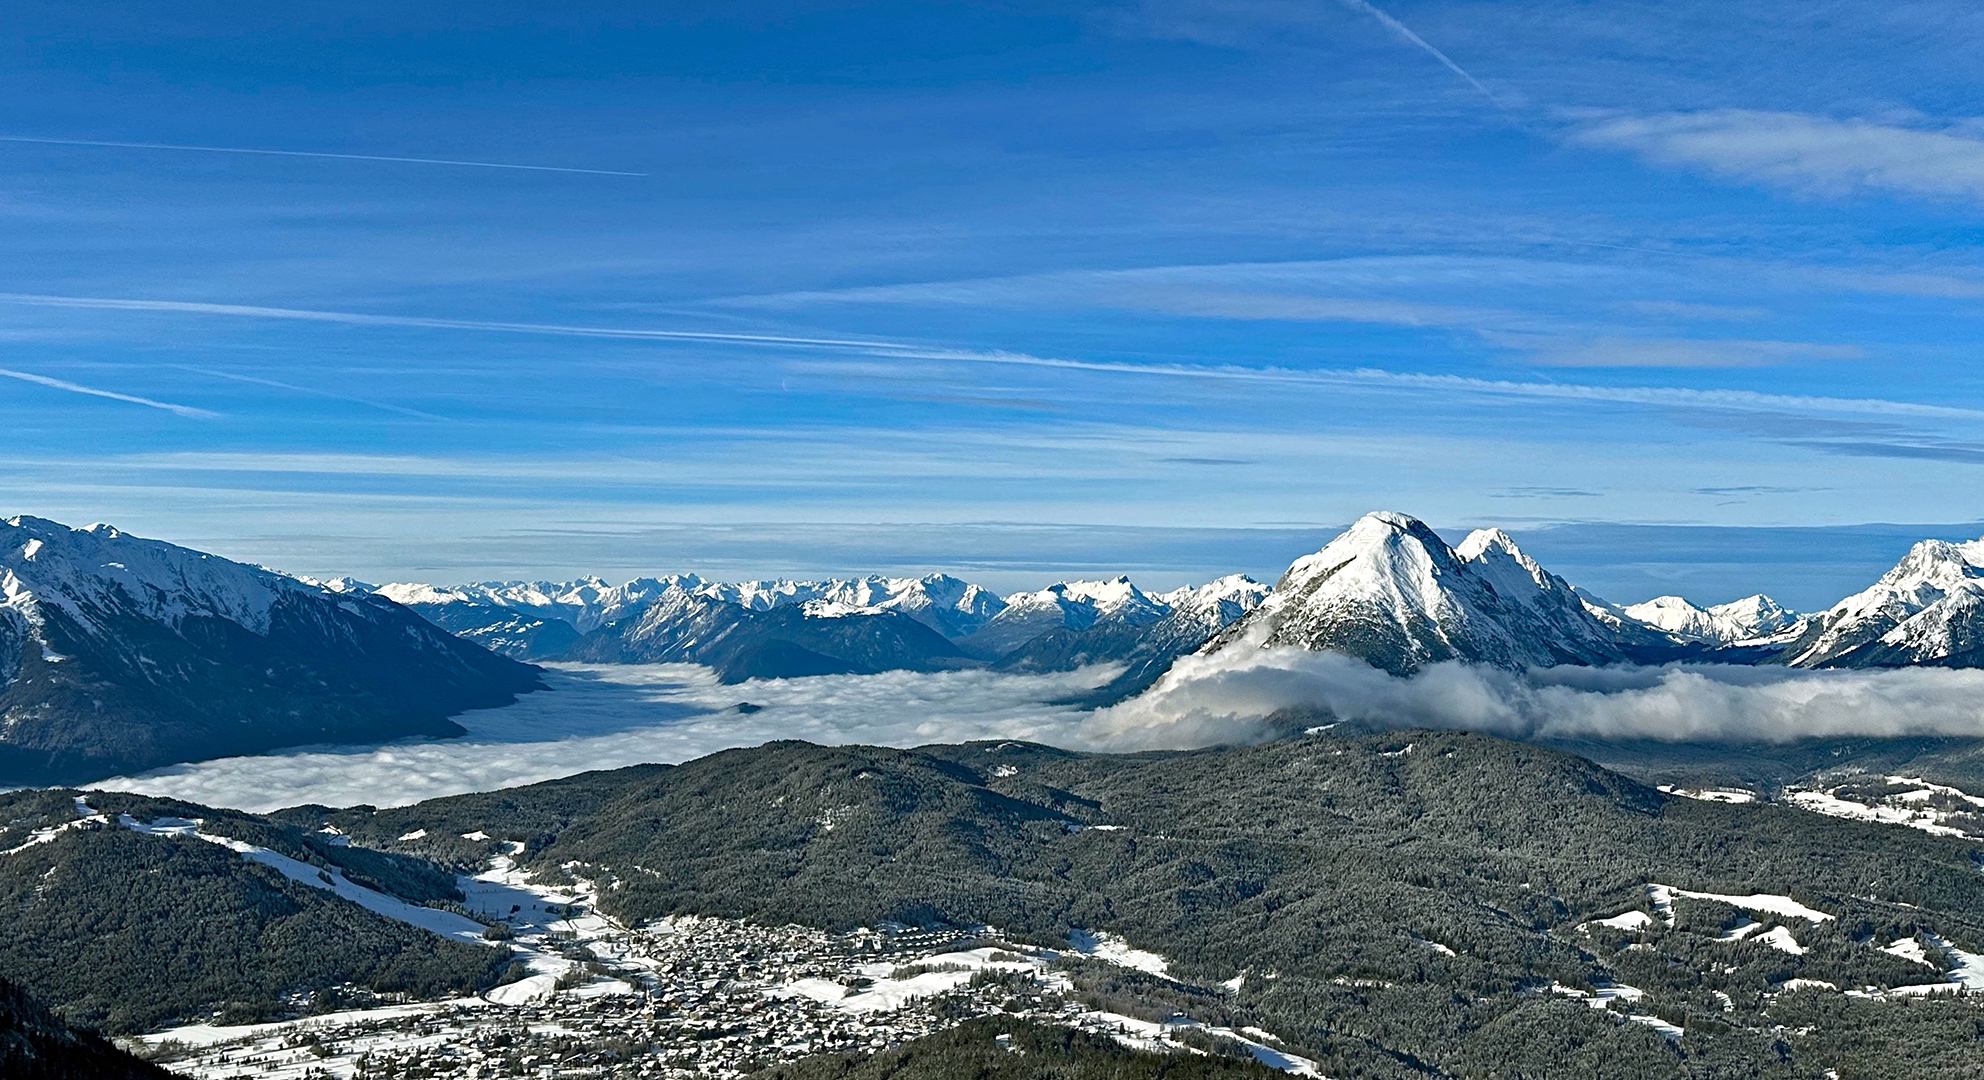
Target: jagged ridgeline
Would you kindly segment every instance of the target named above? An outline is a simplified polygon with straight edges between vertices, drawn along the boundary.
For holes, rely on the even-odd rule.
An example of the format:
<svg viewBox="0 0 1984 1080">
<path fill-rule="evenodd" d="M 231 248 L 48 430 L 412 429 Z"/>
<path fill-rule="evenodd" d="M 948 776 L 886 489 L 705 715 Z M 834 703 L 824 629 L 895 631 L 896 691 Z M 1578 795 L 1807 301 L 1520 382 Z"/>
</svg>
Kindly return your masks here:
<svg viewBox="0 0 1984 1080">
<path fill-rule="evenodd" d="M 1689 660 L 1737 664 L 1779 663 L 1808 667 L 1978 666 L 1984 657 L 1984 544 L 1923 541 L 1871 587 L 1821 612 L 1799 615 L 1761 594 L 1703 607 L 1672 595 L 1621 606 L 1592 595 L 1545 569 L 1498 529 L 1479 529 L 1451 547 L 1426 524 L 1403 513 L 1369 513 L 1315 553 L 1296 560 L 1271 590 L 1239 574 L 1169 593 L 1145 593 L 1126 579 L 1069 582 L 1003 597 L 950 576 L 721 583 L 684 575 L 612 585 L 597 579 L 563 583 L 498 582 L 442 588 L 416 583 L 388 584 L 377 589 L 457 633 L 518 658 L 634 662 L 673 660 L 707 664 L 726 680 L 897 669 L 934 670 L 980 662 L 1011 671 L 1063 671 L 1090 664 L 1123 664 L 1124 673 L 1081 703 L 1105 705 L 1143 690 L 1186 652 L 1239 645 L 1289 646 L 1344 652 L 1400 675 L 1446 659 L 1511 667 Z"/>
<path fill-rule="evenodd" d="M 463 732 L 449 717 L 466 709 L 501 705 L 538 686 L 537 670 L 449 634 L 385 597 L 335 589 L 165 543 L 132 537 L 107 526 L 77 529 L 21 516 L 0 524 L 0 784 L 78 782 L 180 761 L 259 752 L 298 744 L 383 741 L 415 735 L 446 736 Z"/>
<path fill-rule="evenodd" d="M 1796 978 L 1873 991 L 1943 981 L 1951 953 L 1904 954 L 1897 941 L 1984 952 L 1984 852 L 1970 842 L 1764 805 L 1735 806 L 1672 798 L 1568 754 L 1483 736 L 1424 731 L 1372 736 L 1317 735 L 1254 747 L 1131 756 L 1087 755 L 1016 743 L 896 750 L 787 743 L 382 811 L 305 809 L 286 817 L 300 827 L 331 823 L 361 842 L 468 861 L 511 841 L 542 874 L 597 878 L 603 909 L 631 921 L 689 912 L 843 928 L 891 921 L 994 926 L 1044 944 L 1064 943 L 1072 927 L 1108 931 L 1170 959 L 1169 979 L 1111 968 L 1081 983 L 1119 1011 L 1180 1012 L 1237 1029 L 1259 1025 L 1333 1076 L 1697 1077 L 1950 1076 L 1984 1068 L 1974 1006 L 1944 999 L 1850 1000 L 1833 993 L 1786 991 Z M 1605 1008 L 1592 987 L 1634 986 L 1632 1012 L 1674 1027 L 1675 1038 Z"/>
</svg>

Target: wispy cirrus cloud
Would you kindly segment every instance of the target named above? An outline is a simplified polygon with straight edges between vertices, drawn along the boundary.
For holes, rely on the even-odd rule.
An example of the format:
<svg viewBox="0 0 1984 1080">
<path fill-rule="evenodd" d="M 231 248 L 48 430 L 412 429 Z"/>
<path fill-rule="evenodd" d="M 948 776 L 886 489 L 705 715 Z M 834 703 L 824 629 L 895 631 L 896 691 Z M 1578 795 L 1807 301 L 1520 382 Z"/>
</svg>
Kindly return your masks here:
<svg viewBox="0 0 1984 1080">
<path fill-rule="evenodd" d="M 1984 199 L 1984 140 L 1972 129 L 1957 127 L 1935 129 L 1803 113 L 1727 109 L 1594 119 L 1574 127 L 1569 137 L 1573 143 L 1628 151 L 1656 164 L 1700 170 L 1714 175 L 1812 194 L 1833 195 L 1868 192 L 1961 199 Z"/>
<path fill-rule="evenodd" d="M 1545 366 L 1644 368 L 1744 368 L 1813 360 L 1858 359 L 1864 351 L 1858 346 L 1817 341 L 1674 335 L 1673 320 L 1752 321 L 1771 314 L 1762 308 L 1652 300 L 1604 306 L 1658 319 L 1659 329 L 1643 321 L 1593 314 L 1600 305 L 1535 305 L 1535 298 L 1643 286 L 1643 273 L 1608 264 L 1532 258 L 1434 257 L 1360 257 L 1286 262 L 1183 265 L 1076 271 L 958 281 L 916 282 L 716 299 L 711 306 L 791 310 L 818 306 L 875 305 L 1101 309 L 1225 320 L 1341 323 L 1371 326 L 1460 331 Z"/>
<path fill-rule="evenodd" d="M 1610 336 L 1583 341 L 1567 340 L 1531 348 L 1530 359 L 1539 364 L 1566 367 L 1712 368 L 1757 367 L 1774 365 L 1799 360 L 1849 360 L 1862 358 L 1864 351 L 1856 346 L 1790 341 L 1745 339 L 1633 338 Z"/>
<path fill-rule="evenodd" d="M 571 167 L 426 157 L 381 155 L 261 148 L 238 147 L 8 135 L 0 135 L 0 142 L 98 148 L 132 149 L 338 160 L 361 162 L 426 165 L 624 177 L 646 177 L 646 173 Z"/>
<path fill-rule="evenodd" d="M 1792 395 L 1740 390 L 1617 386 L 1483 379 L 1465 376 L 1397 372 L 1378 369 L 1299 369 L 1234 365 L 1157 364 L 1047 357 L 998 349 L 955 348 L 884 339 L 741 333 L 387 315 L 204 302 L 0 293 L 0 303 L 73 308 L 483 332 L 787 347 L 795 350 L 865 355 L 898 362 L 930 362 L 1041 368 L 1154 378 L 1293 385 L 1358 385 L 1488 396 L 1595 401 L 1723 411 L 1836 415 L 1841 413 L 1965 420 L 1984 419 L 1984 410 L 1887 399 Z M 1759 349 L 1766 356 L 1847 357 L 1860 355 L 1847 347 L 1791 342 L 1709 342 L 1691 344 L 1735 350 L 1729 354 L 1754 365 Z M 1529 340 L 1527 348 L 1565 348 L 1565 339 L 1544 336 Z M 179 411 L 189 408 L 137 398 L 137 403 Z M 108 396 L 119 396 L 66 384 L 64 388 Z M 184 415 L 214 415 L 194 408 Z"/>
</svg>

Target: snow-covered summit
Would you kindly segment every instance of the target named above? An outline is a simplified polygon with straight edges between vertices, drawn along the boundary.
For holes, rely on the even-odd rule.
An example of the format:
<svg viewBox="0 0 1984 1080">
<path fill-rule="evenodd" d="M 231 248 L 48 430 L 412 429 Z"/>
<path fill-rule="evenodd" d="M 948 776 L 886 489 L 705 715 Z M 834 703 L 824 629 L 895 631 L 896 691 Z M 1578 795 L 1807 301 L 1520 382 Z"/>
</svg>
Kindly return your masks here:
<svg viewBox="0 0 1984 1080">
<path fill-rule="evenodd" d="M 1922 540 L 1870 587 L 1815 615 L 1785 652 L 1786 662 L 1798 666 L 1897 666 L 1915 664 L 1974 666 L 1984 663 L 1984 539 L 1956 543 L 1939 540 Z"/>
<path fill-rule="evenodd" d="M 38 517 L 18 516 L 0 521 L 0 605 L 31 627 L 42 624 L 44 604 L 57 607 L 82 626 L 104 633 L 106 612 L 134 613 L 177 628 L 188 616 L 203 615 L 224 619 L 259 634 L 268 634 L 270 609 L 280 597 L 296 593 L 331 599 L 338 594 L 318 584 L 164 542 L 130 536 L 104 523 L 77 529 Z"/>
<path fill-rule="evenodd" d="M 1171 608 L 1140 590 L 1126 575 L 1108 579 L 1059 582 L 1040 590 L 1008 594 L 999 612 L 963 640 L 967 647 L 986 658 L 1001 656 L 1035 638 L 1055 630 L 1085 631 L 1105 620 L 1136 626 L 1151 625 L 1169 614 Z"/>
<path fill-rule="evenodd" d="M 1295 561 L 1260 607 L 1216 638 L 1207 649 L 1280 645 L 1345 652 L 1399 674 L 1442 660 L 1463 659 L 1515 668 L 1571 663 L 1598 663 L 1621 658 L 1609 632 L 1587 612 L 1574 589 L 1533 561 L 1498 529 L 1472 533 L 1458 550 L 1450 547 L 1424 523 L 1405 514 L 1383 511 L 1366 515 L 1318 551 Z"/>
<path fill-rule="evenodd" d="M 1243 574 L 1231 574 L 1199 586 L 1189 586 L 1152 595 L 1152 599 L 1169 609 L 1172 618 L 1189 618 L 1206 626 L 1209 632 L 1223 627 L 1237 620 L 1260 605 L 1271 591 L 1271 587 Z"/>
<path fill-rule="evenodd" d="M 1756 594 L 1741 599 L 1704 608 L 1696 606 L 1680 596 L 1666 595 L 1618 609 L 1627 616 L 1660 629 L 1683 641 L 1723 646 L 1769 638 L 1791 626 L 1798 616 L 1766 595 Z"/>
<path fill-rule="evenodd" d="M 0 519 L 0 750 L 0 759 L 21 772 L 0 782 L 82 773 L 84 778 L 203 757 L 253 753 L 275 746 L 461 733 L 446 717 L 465 708 L 504 704 L 537 685 L 536 672 L 457 639 L 384 597 L 331 587 L 169 543 L 132 536 L 104 524 L 73 528 L 38 517 Z"/>
</svg>

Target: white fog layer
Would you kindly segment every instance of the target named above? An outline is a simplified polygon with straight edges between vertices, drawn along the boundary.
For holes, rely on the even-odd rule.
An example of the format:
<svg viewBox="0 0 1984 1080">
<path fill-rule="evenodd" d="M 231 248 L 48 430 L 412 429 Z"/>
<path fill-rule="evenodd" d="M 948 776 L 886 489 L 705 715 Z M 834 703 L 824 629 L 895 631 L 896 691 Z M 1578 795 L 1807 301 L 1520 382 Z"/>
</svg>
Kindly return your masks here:
<svg viewBox="0 0 1984 1080">
<path fill-rule="evenodd" d="M 455 718 L 470 734 L 457 739 L 410 741 L 371 747 L 307 748 L 179 765 L 87 786 L 133 791 L 258 812 L 300 804 L 395 806 L 453 794 L 520 785 L 587 771 L 651 762 L 677 763 L 721 750 L 783 739 L 906 746 L 999 737 L 1066 743 L 1083 716 L 1072 708 L 1045 704 L 1090 689 L 1105 672 L 1018 676 L 975 671 L 930 674 L 901 672 L 718 684 L 708 669 L 690 665 L 556 665 L 547 670 L 548 690 L 525 695 L 512 707 L 469 712 Z M 760 708 L 741 713 L 740 702 Z"/>
<path fill-rule="evenodd" d="M 1136 750 L 1257 741 L 1268 734 L 1265 717 L 1291 706 L 1326 711 L 1336 718 L 1392 727 L 1452 727 L 1514 737 L 1784 742 L 1806 737 L 1984 735 L 1984 671 L 1920 668 L 1880 671 L 1809 671 L 1770 667 L 1686 666 L 1545 669 L 1524 674 L 1459 663 L 1433 664 L 1410 678 L 1396 677 L 1341 654 L 1275 647 L 1182 658 L 1163 680 L 1139 698 L 1090 714 L 1056 703 L 1105 682 L 1113 668 L 1052 675 L 1014 675 L 982 671 L 830 676 L 719 685 L 706 669 L 688 665 L 557 665 L 548 673 L 549 690 L 527 695 L 514 706 L 463 714 L 467 737 L 352 748 L 312 748 L 180 765 L 92 784 L 259 812 L 302 803 L 395 805 L 646 762 L 676 763 L 725 749 L 782 739 L 905 746 L 1011 737 L 1079 749 Z"/>
<path fill-rule="evenodd" d="M 1259 738 L 1264 717 L 1290 706 L 1325 710 L 1338 719 L 1396 727 L 1452 727 L 1520 738 L 1656 739 L 1670 741 L 1786 742 L 1808 737 L 1984 735 L 1984 671 L 1925 668 L 1838 671 L 1715 665 L 1557 667 L 1521 673 L 1454 662 L 1432 664 L 1409 678 L 1396 677 L 1346 655 L 1287 648 L 1233 650 L 1181 659 L 1166 677 L 1142 696 L 1094 715 L 1085 735 L 1102 746 L 1171 748 Z"/>
</svg>

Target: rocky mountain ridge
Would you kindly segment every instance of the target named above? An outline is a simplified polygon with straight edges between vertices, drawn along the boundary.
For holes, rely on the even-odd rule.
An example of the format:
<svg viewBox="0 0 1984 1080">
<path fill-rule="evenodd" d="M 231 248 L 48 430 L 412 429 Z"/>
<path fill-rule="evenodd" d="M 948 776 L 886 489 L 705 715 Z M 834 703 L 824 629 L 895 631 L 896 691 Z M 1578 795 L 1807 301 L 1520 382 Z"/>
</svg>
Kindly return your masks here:
<svg viewBox="0 0 1984 1080">
<path fill-rule="evenodd" d="M 489 652 L 441 629 L 382 595 L 335 589 L 171 544 L 133 537 L 105 524 L 76 529 L 32 516 L 0 520 L 0 781 L 43 783 L 62 778 L 93 778 L 199 758 L 259 752 L 285 746 L 461 733 L 448 716 L 472 708 L 502 705 L 539 686 L 537 669 Z"/>
</svg>

